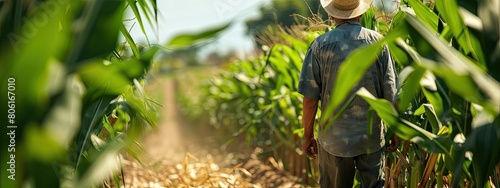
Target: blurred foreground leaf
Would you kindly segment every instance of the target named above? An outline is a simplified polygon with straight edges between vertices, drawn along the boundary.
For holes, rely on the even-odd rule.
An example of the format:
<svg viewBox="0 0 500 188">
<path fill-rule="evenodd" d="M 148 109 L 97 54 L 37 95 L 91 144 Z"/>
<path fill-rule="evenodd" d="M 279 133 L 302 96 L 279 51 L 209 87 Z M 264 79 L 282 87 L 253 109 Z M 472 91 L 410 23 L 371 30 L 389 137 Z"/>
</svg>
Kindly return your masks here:
<svg viewBox="0 0 500 188">
<path fill-rule="evenodd" d="M 210 39 L 216 37 L 221 32 L 230 26 L 230 24 L 226 24 L 226 25 L 221 26 L 201 32 L 202 33 L 190 34 L 182 34 L 175 37 L 168 42 L 167 47 L 167 48 L 176 49 L 181 49 L 200 42 L 204 40 Z"/>
</svg>

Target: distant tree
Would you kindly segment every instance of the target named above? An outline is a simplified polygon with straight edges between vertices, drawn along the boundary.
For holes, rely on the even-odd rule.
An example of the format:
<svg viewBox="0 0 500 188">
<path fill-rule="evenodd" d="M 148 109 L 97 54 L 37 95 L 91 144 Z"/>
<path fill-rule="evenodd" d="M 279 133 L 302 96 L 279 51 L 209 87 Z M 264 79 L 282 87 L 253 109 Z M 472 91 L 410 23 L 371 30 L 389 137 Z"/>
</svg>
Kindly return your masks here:
<svg viewBox="0 0 500 188">
<path fill-rule="evenodd" d="M 319 0 L 296 0 L 292 1 L 288 0 L 272 0 L 272 6 L 265 6 L 261 7 L 261 17 L 257 19 L 247 21 L 248 31 L 250 35 L 255 35 L 260 33 L 264 30 L 270 25 L 275 28 L 278 25 L 287 27 L 295 23 L 303 23 L 308 22 L 306 18 L 316 14 L 320 16 L 324 20 L 328 19 L 327 15 L 321 7 Z"/>
</svg>

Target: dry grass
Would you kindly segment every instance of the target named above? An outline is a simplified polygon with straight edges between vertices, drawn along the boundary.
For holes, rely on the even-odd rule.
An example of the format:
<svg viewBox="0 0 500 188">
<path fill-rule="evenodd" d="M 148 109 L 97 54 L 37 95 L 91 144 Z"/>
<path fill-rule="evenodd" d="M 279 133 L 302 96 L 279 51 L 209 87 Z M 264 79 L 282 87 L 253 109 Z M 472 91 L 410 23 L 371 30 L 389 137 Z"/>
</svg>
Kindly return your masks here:
<svg viewBox="0 0 500 188">
<path fill-rule="evenodd" d="M 142 166 L 134 160 L 130 160 L 122 159 L 122 165 L 124 173 L 120 181 L 121 187 L 131 187 L 135 188 L 158 187 L 260 187 L 259 185 L 253 184 L 248 181 L 252 174 L 243 168 L 241 163 L 231 168 L 221 168 L 215 163 L 211 155 L 207 155 L 205 162 L 201 160 L 189 153 L 187 153 L 181 163 L 173 163 L 166 160 L 162 160 L 155 164 L 148 166 Z M 104 184 L 103 187 L 118 187 L 115 181 L 111 179 Z"/>
<path fill-rule="evenodd" d="M 135 160 L 121 159 L 124 174 L 121 174 L 119 178 L 120 186 L 117 185 L 117 182 L 111 179 L 103 183 L 102 187 L 120 187 L 143 188 L 176 187 L 210 187 L 233 188 L 247 187 L 251 188 L 268 187 L 305 187 L 305 185 L 299 184 L 299 179 L 284 171 L 281 163 L 270 157 L 266 162 L 259 161 L 257 155 L 263 150 L 257 147 L 254 152 L 250 154 L 248 159 L 245 163 L 240 163 L 230 168 L 220 167 L 214 160 L 214 158 L 209 153 L 204 160 L 201 160 L 190 153 L 186 153 L 181 161 L 173 162 L 164 158 L 156 162 L 152 161 L 152 164 L 140 164 Z"/>
<path fill-rule="evenodd" d="M 292 15 L 295 20 L 295 24 L 291 26 L 283 26 L 279 24 L 268 25 L 265 30 L 256 33 L 255 39 L 258 44 L 270 47 L 274 46 L 276 44 L 286 44 L 289 42 L 281 36 L 285 34 L 297 39 L 303 40 L 306 34 L 311 31 L 323 31 L 327 30 L 332 27 L 332 21 L 329 19 L 323 20 L 320 14 L 313 13 L 309 6 L 311 16 L 307 17 L 297 14 Z"/>
</svg>

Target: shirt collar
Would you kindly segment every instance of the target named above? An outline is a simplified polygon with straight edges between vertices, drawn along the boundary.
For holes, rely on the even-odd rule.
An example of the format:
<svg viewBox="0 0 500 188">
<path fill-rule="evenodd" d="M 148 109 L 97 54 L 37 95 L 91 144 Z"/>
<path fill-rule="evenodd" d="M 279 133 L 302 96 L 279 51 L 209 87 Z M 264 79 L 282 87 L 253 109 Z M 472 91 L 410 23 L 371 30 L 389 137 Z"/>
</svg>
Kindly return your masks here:
<svg viewBox="0 0 500 188">
<path fill-rule="evenodd" d="M 342 22 L 336 25 L 336 27 L 338 27 L 345 24 L 354 25 L 360 25 L 360 23 L 355 21 L 346 21 Z"/>
</svg>

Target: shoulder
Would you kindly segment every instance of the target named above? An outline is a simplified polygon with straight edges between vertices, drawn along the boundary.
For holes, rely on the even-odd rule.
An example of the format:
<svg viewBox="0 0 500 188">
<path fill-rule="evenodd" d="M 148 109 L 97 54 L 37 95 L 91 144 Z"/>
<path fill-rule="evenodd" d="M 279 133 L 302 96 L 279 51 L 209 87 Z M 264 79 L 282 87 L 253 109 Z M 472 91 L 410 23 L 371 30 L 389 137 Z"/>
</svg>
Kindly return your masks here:
<svg viewBox="0 0 500 188">
<path fill-rule="evenodd" d="M 333 29 L 319 36 L 313 41 L 311 45 L 310 44 L 311 49 L 316 50 L 323 47 L 324 46 L 332 43 L 336 41 L 340 40 L 341 35 L 340 33 L 337 29 Z"/>
<path fill-rule="evenodd" d="M 363 27 L 360 27 L 362 28 L 360 33 L 362 37 L 372 41 L 377 41 L 382 39 L 383 37 L 384 36 L 379 33 L 373 30 Z"/>
</svg>

